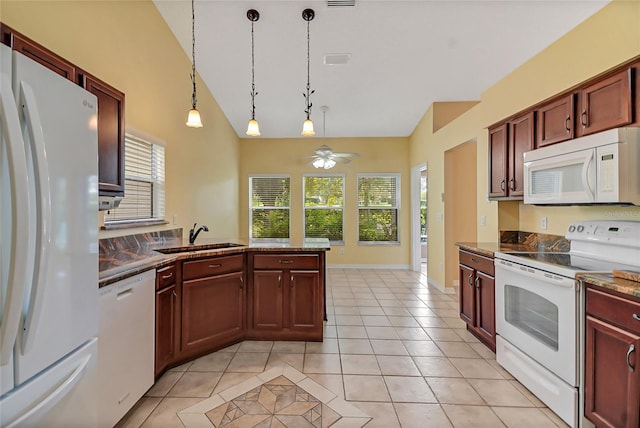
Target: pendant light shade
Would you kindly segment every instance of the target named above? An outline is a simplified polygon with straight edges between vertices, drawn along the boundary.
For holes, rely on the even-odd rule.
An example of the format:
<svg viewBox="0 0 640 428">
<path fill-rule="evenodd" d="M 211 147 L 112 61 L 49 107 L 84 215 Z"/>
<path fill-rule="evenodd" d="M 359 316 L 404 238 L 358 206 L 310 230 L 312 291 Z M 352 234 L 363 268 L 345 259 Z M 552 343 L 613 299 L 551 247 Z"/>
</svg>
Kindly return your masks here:
<svg viewBox="0 0 640 428">
<path fill-rule="evenodd" d="M 246 135 L 251 136 L 260 136 L 259 125 L 255 117 L 255 96 L 259 94 L 255 90 L 255 66 L 254 43 L 254 22 L 258 21 L 260 16 L 259 12 L 254 9 L 247 10 L 247 17 L 251 23 L 251 94 L 251 104 L 252 102 L 251 118 L 248 124 Z"/>
<path fill-rule="evenodd" d="M 199 128 L 203 126 L 201 119 L 200 114 L 196 107 L 197 102 L 196 89 L 196 78 L 195 55 L 195 11 L 194 0 L 191 1 L 192 13 L 192 70 L 191 77 L 193 90 L 192 95 L 192 107 L 188 114 L 186 125 L 193 128 Z"/>
<path fill-rule="evenodd" d="M 313 123 L 310 117 L 312 105 L 310 97 L 315 91 L 310 89 L 310 24 L 309 26 L 310 21 L 314 19 L 315 13 L 313 9 L 305 9 L 302 13 L 302 17 L 307 23 L 307 78 L 306 93 L 302 93 L 306 101 L 306 107 L 305 111 L 306 115 L 306 119 L 303 124 L 302 136 L 314 136 L 315 134 L 313 127 Z"/>
<path fill-rule="evenodd" d="M 199 111 L 194 108 L 189 111 L 187 120 L 186 125 L 189 127 L 195 128 L 199 128 L 203 126 L 200 115 Z"/>
</svg>

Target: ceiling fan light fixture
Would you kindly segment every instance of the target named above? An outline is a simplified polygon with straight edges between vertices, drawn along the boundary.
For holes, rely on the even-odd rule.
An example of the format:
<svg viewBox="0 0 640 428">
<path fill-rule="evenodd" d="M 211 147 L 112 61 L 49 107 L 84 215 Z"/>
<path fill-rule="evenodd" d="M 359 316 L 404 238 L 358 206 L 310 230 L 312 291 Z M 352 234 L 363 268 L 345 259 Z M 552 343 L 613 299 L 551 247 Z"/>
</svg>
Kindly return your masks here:
<svg viewBox="0 0 640 428">
<path fill-rule="evenodd" d="M 188 114 L 188 118 L 186 124 L 187 127 L 196 128 L 201 128 L 203 125 L 201 119 L 200 114 L 196 107 L 197 102 L 196 87 L 196 77 L 195 54 L 195 11 L 194 0 L 191 1 L 192 15 L 192 70 L 191 77 L 193 90 L 192 95 L 192 107 Z"/>
<path fill-rule="evenodd" d="M 324 169 L 329 169 L 333 168 L 336 164 L 336 162 L 332 159 L 328 158 L 330 159 L 325 160 L 324 163 Z"/>
<path fill-rule="evenodd" d="M 324 168 L 325 164 L 325 160 L 322 158 L 316 158 L 312 163 L 312 165 L 316 168 Z"/>
</svg>

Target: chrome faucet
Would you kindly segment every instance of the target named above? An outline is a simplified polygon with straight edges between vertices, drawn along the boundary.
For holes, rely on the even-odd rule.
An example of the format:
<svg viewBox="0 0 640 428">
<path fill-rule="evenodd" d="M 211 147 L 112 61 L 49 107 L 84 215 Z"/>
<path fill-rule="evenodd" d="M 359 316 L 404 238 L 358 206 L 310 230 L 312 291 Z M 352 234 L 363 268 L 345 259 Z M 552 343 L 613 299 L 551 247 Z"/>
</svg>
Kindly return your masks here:
<svg viewBox="0 0 640 428">
<path fill-rule="evenodd" d="M 196 231 L 196 227 L 197 223 L 194 223 L 193 227 L 189 232 L 189 243 L 193 245 L 199 233 L 202 231 L 208 232 L 209 230 L 207 226 L 205 225 L 200 226 Z"/>
</svg>

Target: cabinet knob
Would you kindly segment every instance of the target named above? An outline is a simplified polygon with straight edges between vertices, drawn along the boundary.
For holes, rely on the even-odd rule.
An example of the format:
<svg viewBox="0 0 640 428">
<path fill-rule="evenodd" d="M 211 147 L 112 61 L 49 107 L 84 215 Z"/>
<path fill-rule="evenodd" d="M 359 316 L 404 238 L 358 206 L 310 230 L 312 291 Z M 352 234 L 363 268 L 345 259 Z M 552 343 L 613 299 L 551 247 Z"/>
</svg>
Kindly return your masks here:
<svg viewBox="0 0 640 428">
<path fill-rule="evenodd" d="M 243 277 L 238 278 L 240 279 L 240 289 L 243 289 L 244 287 L 244 281 Z"/>
<path fill-rule="evenodd" d="M 282 264 L 289 264 L 293 263 L 293 260 L 279 260 L 279 263 Z"/>
<path fill-rule="evenodd" d="M 480 277 L 476 277 L 475 281 L 475 285 L 476 289 L 479 289 L 480 287 Z"/>
<path fill-rule="evenodd" d="M 632 316 L 633 318 L 634 319 L 638 321 L 640 321 L 640 315 L 634 313 Z"/>
<path fill-rule="evenodd" d="M 501 182 L 500 187 L 503 192 L 505 189 L 505 181 L 504 178 Z"/>
<path fill-rule="evenodd" d="M 174 289 L 172 293 L 173 295 L 173 296 L 177 298 L 177 294 L 175 290 Z"/>
<path fill-rule="evenodd" d="M 222 264 L 209 264 L 208 267 L 211 268 L 218 268 L 222 266 Z"/>
<path fill-rule="evenodd" d="M 279 275 L 278 278 L 278 288 L 281 288 L 281 275 Z"/>
<path fill-rule="evenodd" d="M 468 285 L 472 287 L 473 287 L 472 277 L 474 276 L 471 274 L 470 274 L 468 276 Z"/>
<path fill-rule="evenodd" d="M 586 110 L 582 112 L 581 117 L 581 121 L 580 119 L 583 128 L 586 128 L 587 124 L 587 114 Z"/>
<path fill-rule="evenodd" d="M 294 288 L 294 279 L 293 274 L 290 279 L 291 288 Z"/>
<path fill-rule="evenodd" d="M 631 344 L 626 354 L 626 359 L 628 367 L 629 365 L 630 372 L 634 372 L 635 368 L 631 363 L 630 361 L 630 357 L 633 352 L 635 352 L 635 348 L 634 344 Z"/>
<path fill-rule="evenodd" d="M 509 186 L 510 190 L 515 190 L 515 179 L 513 178 L 512 177 L 509 181 Z"/>
<path fill-rule="evenodd" d="M 164 275 L 163 274 L 162 279 L 168 279 L 172 277 L 173 276 L 173 272 L 169 273 L 168 275 Z"/>
<path fill-rule="evenodd" d="M 565 128 L 567 133 L 571 132 L 570 131 L 569 123 L 570 121 L 570 116 L 567 116 L 566 120 L 565 121 Z"/>
</svg>

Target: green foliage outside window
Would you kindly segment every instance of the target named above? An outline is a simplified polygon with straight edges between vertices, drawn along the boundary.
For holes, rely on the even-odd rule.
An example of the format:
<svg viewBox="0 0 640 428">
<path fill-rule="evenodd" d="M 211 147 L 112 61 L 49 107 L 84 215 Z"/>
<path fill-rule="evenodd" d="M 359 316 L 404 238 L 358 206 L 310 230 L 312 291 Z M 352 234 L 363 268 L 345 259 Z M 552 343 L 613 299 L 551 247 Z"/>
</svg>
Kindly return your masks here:
<svg viewBox="0 0 640 428">
<path fill-rule="evenodd" d="M 344 180 L 342 176 L 306 176 L 304 179 L 305 233 L 305 237 L 327 238 L 331 241 L 343 241 L 343 184 Z"/>
<path fill-rule="evenodd" d="M 398 231 L 399 177 L 395 175 L 383 175 L 379 176 L 358 176 L 359 238 L 360 242 L 399 242 Z"/>
<path fill-rule="evenodd" d="M 250 182 L 252 195 L 251 208 L 251 238 L 289 238 L 290 177 L 251 177 Z"/>
</svg>

